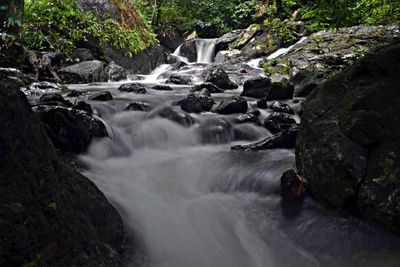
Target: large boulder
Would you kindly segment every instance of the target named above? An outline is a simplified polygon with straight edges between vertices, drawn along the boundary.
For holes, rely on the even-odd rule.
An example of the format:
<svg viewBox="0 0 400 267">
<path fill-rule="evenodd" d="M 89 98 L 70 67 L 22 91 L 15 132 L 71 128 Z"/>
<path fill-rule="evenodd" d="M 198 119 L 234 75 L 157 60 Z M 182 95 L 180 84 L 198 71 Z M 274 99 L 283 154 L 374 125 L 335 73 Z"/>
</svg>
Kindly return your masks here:
<svg viewBox="0 0 400 267">
<path fill-rule="evenodd" d="M 275 112 L 271 114 L 265 119 L 264 124 L 265 128 L 269 130 L 270 132 L 275 133 L 281 132 L 288 129 L 293 126 L 296 125 L 296 120 L 292 117 L 286 114 L 278 112 Z"/>
<path fill-rule="evenodd" d="M 226 115 L 238 113 L 246 113 L 248 109 L 248 104 L 245 98 L 238 96 L 232 96 L 220 102 L 220 104 L 216 107 L 215 111 L 220 114 Z"/>
<path fill-rule="evenodd" d="M 187 58 L 189 62 L 197 62 L 197 50 L 196 39 L 191 39 L 193 40 L 186 41 L 181 45 L 180 50 L 180 55 Z"/>
<path fill-rule="evenodd" d="M 243 87 L 243 92 L 240 94 L 243 96 L 253 97 L 257 98 L 261 98 L 266 97 L 271 87 L 271 81 L 269 78 L 265 77 L 252 77 L 244 82 Z"/>
<path fill-rule="evenodd" d="M 127 74 L 126 70 L 122 67 L 113 62 L 111 62 L 105 69 L 105 74 L 106 74 L 109 81 L 118 81 L 127 79 Z"/>
<path fill-rule="evenodd" d="M 216 39 L 215 44 L 215 52 L 217 53 L 222 50 L 226 50 L 230 47 L 228 46 L 237 39 L 242 31 L 243 30 L 236 30 L 229 32 L 220 37 Z"/>
<path fill-rule="evenodd" d="M 212 83 L 220 88 L 225 89 L 235 89 L 239 86 L 232 81 L 231 81 L 227 73 L 221 67 L 217 66 L 212 66 L 208 68 L 207 68 L 204 74 L 203 74 L 205 78 L 205 82 L 207 82 Z"/>
<path fill-rule="evenodd" d="M 93 60 L 91 61 L 86 61 L 66 67 L 59 70 L 59 74 L 61 78 L 64 83 L 86 83 L 99 82 L 103 82 L 107 81 L 107 76 L 105 75 L 103 63 L 98 60 Z"/>
<path fill-rule="evenodd" d="M 257 24 L 252 24 L 254 25 L 250 25 L 247 29 L 241 31 L 239 35 L 235 40 L 235 41 L 228 46 L 232 49 L 239 49 L 246 45 L 255 35 L 261 32 L 261 26 Z"/>
<path fill-rule="evenodd" d="M 7 83 L 2 80 L 0 84 L 0 148 L 0 266 L 127 266 L 127 258 L 125 254 L 126 246 L 126 233 L 120 216 L 96 186 L 85 177 L 60 162 L 39 120 L 33 113 L 26 98 L 14 82 Z"/>
<path fill-rule="evenodd" d="M 340 74 L 324 83 L 309 96 L 305 103 L 296 149 L 296 164 L 299 171 L 307 180 L 309 188 L 315 198 L 335 208 L 355 210 L 365 218 L 379 223 L 400 234 L 400 112 L 400 82 L 400 43 L 395 43 L 373 53 Z"/>
<path fill-rule="evenodd" d="M 181 107 L 181 109 L 189 113 L 200 113 L 210 111 L 213 106 L 215 103 L 211 98 L 205 95 L 201 95 L 197 96 L 193 94 L 190 94 L 184 99 L 176 103 Z"/>
<path fill-rule="evenodd" d="M 124 84 L 119 87 L 118 90 L 122 92 L 127 92 L 139 94 L 146 94 L 147 91 L 146 90 L 143 86 L 142 84 L 138 83 L 127 83 L 129 84 Z"/>
<path fill-rule="evenodd" d="M 167 79 L 166 83 L 178 84 L 181 85 L 188 85 L 192 84 L 192 79 L 191 77 L 186 75 L 173 74 Z"/>
</svg>

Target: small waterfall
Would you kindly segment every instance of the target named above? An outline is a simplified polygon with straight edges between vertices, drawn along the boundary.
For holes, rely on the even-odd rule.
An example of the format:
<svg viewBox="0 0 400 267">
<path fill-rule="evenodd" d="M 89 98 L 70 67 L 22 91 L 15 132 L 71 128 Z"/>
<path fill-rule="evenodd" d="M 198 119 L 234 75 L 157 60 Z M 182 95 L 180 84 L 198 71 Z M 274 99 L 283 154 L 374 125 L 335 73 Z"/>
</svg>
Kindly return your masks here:
<svg viewBox="0 0 400 267">
<path fill-rule="evenodd" d="M 214 55 L 215 47 L 215 39 L 196 39 L 197 59 L 197 63 L 212 63 Z"/>
<path fill-rule="evenodd" d="M 145 79 L 146 82 L 156 82 L 158 79 L 159 81 L 160 76 L 166 72 L 172 69 L 172 66 L 169 64 L 162 64 L 152 71 Z"/>
<path fill-rule="evenodd" d="M 294 46 L 301 43 L 308 38 L 306 37 L 302 37 L 298 42 L 286 48 L 283 48 L 279 49 L 267 57 L 268 60 L 274 59 L 289 52 Z"/>
<path fill-rule="evenodd" d="M 188 58 L 185 57 L 181 55 L 180 51 L 181 49 L 182 43 L 171 55 L 177 58 L 183 62 L 187 64 L 189 63 L 189 62 Z"/>
</svg>

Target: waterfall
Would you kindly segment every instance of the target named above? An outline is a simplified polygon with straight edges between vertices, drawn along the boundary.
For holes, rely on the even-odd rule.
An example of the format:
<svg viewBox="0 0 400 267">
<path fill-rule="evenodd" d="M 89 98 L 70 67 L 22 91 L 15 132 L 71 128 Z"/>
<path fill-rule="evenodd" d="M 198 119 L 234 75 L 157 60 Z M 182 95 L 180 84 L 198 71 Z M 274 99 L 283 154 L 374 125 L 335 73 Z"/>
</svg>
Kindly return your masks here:
<svg viewBox="0 0 400 267">
<path fill-rule="evenodd" d="M 180 51 L 183 44 L 181 44 L 171 55 L 177 58 L 183 62 L 187 64 L 189 63 L 189 62 L 188 58 L 185 57 L 181 55 Z"/>
<path fill-rule="evenodd" d="M 215 49 L 215 39 L 196 39 L 197 59 L 197 63 L 212 63 L 214 55 Z"/>
<path fill-rule="evenodd" d="M 301 43 L 308 38 L 306 37 L 302 37 L 299 41 L 292 45 L 286 48 L 283 48 L 279 49 L 267 57 L 268 60 L 274 59 L 289 52 L 294 46 Z"/>
</svg>

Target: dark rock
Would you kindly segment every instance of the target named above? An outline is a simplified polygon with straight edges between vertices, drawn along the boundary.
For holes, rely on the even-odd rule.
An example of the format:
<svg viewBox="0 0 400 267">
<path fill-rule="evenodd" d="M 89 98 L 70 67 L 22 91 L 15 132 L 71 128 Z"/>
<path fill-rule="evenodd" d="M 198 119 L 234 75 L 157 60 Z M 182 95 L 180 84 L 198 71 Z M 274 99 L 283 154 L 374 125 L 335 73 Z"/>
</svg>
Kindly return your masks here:
<svg viewBox="0 0 400 267">
<path fill-rule="evenodd" d="M 196 41 L 195 39 L 191 39 L 193 40 L 186 41 L 181 45 L 180 50 L 180 55 L 187 58 L 189 62 L 197 62 L 197 50 Z"/>
<path fill-rule="evenodd" d="M 64 90 L 63 86 L 57 83 L 45 82 L 37 82 L 31 83 L 28 87 L 28 88 L 21 90 L 28 96 L 39 96 L 45 93 L 59 93 Z"/>
<path fill-rule="evenodd" d="M 205 88 L 200 91 L 198 91 L 190 94 L 193 94 L 198 97 L 199 96 L 204 96 L 211 97 L 211 93 L 206 89 Z"/>
<path fill-rule="evenodd" d="M 0 266 L 7 266 L 115 266 L 123 266 L 128 264 L 126 252 L 126 232 L 120 216 L 97 187 L 88 179 L 59 161 L 40 121 L 33 113 L 26 98 L 13 83 L 5 83 L 3 80 L 0 84 L 0 145 L 1 149 L 0 158 L 0 226 Z"/>
<path fill-rule="evenodd" d="M 119 87 L 118 90 L 122 92 L 126 92 L 140 94 L 146 94 L 147 92 L 145 88 L 144 88 L 142 84 L 136 83 L 127 83 L 129 84 L 124 84 Z"/>
<path fill-rule="evenodd" d="M 105 73 L 107 76 L 109 81 L 118 81 L 127 79 L 127 74 L 126 70 L 122 67 L 118 65 L 113 62 L 111 62 L 105 69 Z"/>
<path fill-rule="evenodd" d="M 172 107 L 168 106 L 156 110 L 150 114 L 149 118 L 159 117 L 167 119 L 177 123 L 185 127 L 189 127 L 195 123 L 195 121 L 192 117 L 185 113 L 174 110 Z"/>
<path fill-rule="evenodd" d="M 148 104 L 141 102 L 135 102 L 128 104 L 125 109 L 125 110 L 132 111 L 142 111 L 146 112 L 151 110 L 150 104 L 149 106 Z"/>
<path fill-rule="evenodd" d="M 188 85 L 192 84 L 191 77 L 189 76 L 185 76 L 177 74 L 172 74 L 168 79 L 166 82 L 167 83 L 177 84 L 184 85 Z"/>
<path fill-rule="evenodd" d="M 293 99 L 294 89 L 294 88 L 292 84 L 286 76 L 282 75 L 275 75 L 271 77 L 271 86 L 266 97 L 268 101 L 269 100 Z"/>
<path fill-rule="evenodd" d="M 47 132 L 55 147 L 64 151 L 75 153 L 83 153 L 88 147 L 93 138 L 100 137 L 104 137 L 108 136 L 107 130 L 102 122 L 90 116 L 85 112 L 60 107 L 42 106 L 37 106 L 35 111 L 39 118 L 46 126 Z"/>
<path fill-rule="evenodd" d="M 264 30 L 257 34 L 245 45 L 240 49 L 243 55 L 247 58 L 256 58 L 269 55 L 279 49 L 284 43 L 282 39 L 274 33 L 270 33 L 269 30 Z"/>
<path fill-rule="evenodd" d="M 244 82 L 243 87 L 243 91 L 241 95 L 244 96 L 259 98 L 266 97 L 268 94 L 271 88 L 271 81 L 269 78 L 263 77 L 255 77 L 249 79 Z"/>
<path fill-rule="evenodd" d="M 169 86 L 165 85 L 156 85 L 152 87 L 152 89 L 162 91 L 170 91 L 174 89 Z"/>
<path fill-rule="evenodd" d="M 288 115 L 282 113 L 274 112 L 265 119 L 264 124 L 265 128 L 269 130 L 270 132 L 275 133 L 281 132 L 291 127 L 296 124 L 296 123 L 295 119 Z"/>
<path fill-rule="evenodd" d="M 90 61 L 86 61 L 66 67 L 59 70 L 59 74 L 61 78 L 64 83 L 83 83 L 102 82 L 106 82 L 107 80 L 106 76 L 104 72 L 104 67 L 102 62 L 97 60 Z"/>
<path fill-rule="evenodd" d="M 67 95 L 67 97 L 78 97 L 83 95 L 84 94 L 86 93 L 83 91 L 75 90 L 71 90 Z"/>
<path fill-rule="evenodd" d="M 261 124 L 259 118 L 258 119 L 259 113 L 255 112 L 251 112 L 251 113 L 242 114 L 238 116 L 237 121 L 239 123 L 250 123 Z"/>
<path fill-rule="evenodd" d="M 229 47 L 232 49 L 239 49 L 246 45 L 256 34 L 260 33 L 262 29 L 261 29 L 260 25 L 254 24 L 252 25 L 251 25 L 246 29 L 241 31 L 239 35 L 235 40 L 233 43 L 231 43 Z"/>
<path fill-rule="evenodd" d="M 294 85 L 295 83 L 294 96 L 299 97 L 303 97 L 308 95 L 320 84 L 326 79 L 323 75 L 316 75 L 312 72 L 307 70 L 301 70 L 294 75 L 293 80 Z"/>
<path fill-rule="evenodd" d="M 271 105 L 270 107 L 273 111 L 278 112 L 286 113 L 289 114 L 294 114 L 294 110 L 287 104 L 282 103 L 277 101 L 274 101 Z"/>
<path fill-rule="evenodd" d="M 400 101 L 400 46 L 398 42 L 381 49 L 375 51 L 340 74 L 330 79 L 314 90 L 305 102 L 303 115 L 296 147 L 296 164 L 300 174 L 304 176 L 308 182 L 308 188 L 316 199 L 332 207 L 340 209 L 353 210 L 368 220 L 376 222 L 400 234 L 400 140 Z"/>
<path fill-rule="evenodd" d="M 105 92 L 101 92 L 95 93 L 89 97 L 90 100 L 101 101 L 108 101 L 113 99 L 113 97 L 109 91 L 103 91 Z"/>
<path fill-rule="evenodd" d="M 217 107 L 215 111 L 220 114 L 228 115 L 229 114 L 242 113 L 246 113 L 248 109 L 248 105 L 246 99 L 242 97 L 236 96 L 232 96 L 222 101 Z"/>
<path fill-rule="evenodd" d="M 215 45 L 215 52 L 217 53 L 222 50 L 226 50 L 228 49 L 230 44 L 236 40 L 239 36 L 242 30 L 234 30 L 234 31 L 227 33 L 217 39 Z"/>
<path fill-rule="evenodd" d="M 74 109 L 81 110 L 86 112 L 91 115 L 93 112 L 93 111 L 90 104 L 89 104 L 84 101 L 79 101 L 74 105 Z"/>
<path fill-rule="evenodd" d="M 235 136 L 235 132 L 232 126 L 227 120 L 220 118 L 212 118 L 201 122 L 198 129 L 203 143 L 214 143 L 216 144 L 227 143 L 233 140 Z"/>
<path fill-rule="evenodd" d="M 296 145 L 296 139 L 298 131 L 298 126 L 294 126 L 284 131 L 279 133 L 272 136 L 256 142 L 246 145 L 239 145 L 231 147 L 232 150 L 251 151 L 255 151 L 273 149 L 293 149 Z"/>
<path fill-rule="evenodd" d="M 218 93 L 223 93 L 224 91 L 220 88 L 214 84 L 209 82 L 205 83 L 204 83 L 197 85 L 196 85 L 189 91 L 193 92 L 200 91 L 204 89 L 207 89 L 211 94 Z"/>
<path fill-rule="evenodd" d="M 161 45 L 167 48 L 171 51 L 175 51 L 185 40 L 184 39 L 180 34 L 176 33 L 167 32 L 163 31 L 164 32 L 158 32 L 157 37 Z"/>
<path fill-rule="evenodd" d="M 267 109 L 268 107 L 268 99 L 267 101 L 266 97 L 263 98 L 257 101 L 257 107 L 261 109 Z"/>
<path fill-rule="evenodd" d="M 181 109 L 189 113 L 200 113 L 210 111 L 213 106 L 215 103 L 210 97 L 202 95 L 198 96 L 196 96 L 192 94 L 190 94 L 184 99 L 176 103 L 181 107 Z"/>
<path fill-rule="evenodd" d="M 280 193 L 282 198 L 286 200 L 293 200 L 298 198 L 302 198 L 304 197 L 305 189 L 305 185 L 302 178 L 292 169 L 291 170 L 285 171 L 281 177 L 280 182 Z"/>
<path fill-rule="evenodd" d="M 217 67 L 212 66 L 208 68 L 207 68 L 204 75 L 205 77 L 205 81 L 208 82 L 212 83 L 220 88 L 225 89 L 234 89 L 238 88 L 238 85 L 231 81 L 228 75 L 221 67 L 217 66 Z"/>
<path fill-rule="evenodd" d="M 74 105 L 69 101 L 64 99 L 61 94 L 57 93 L 44 93 L 40 98 L 38 102 L 39 105 L 59 106 L 70 107 Z"/>
<path fill-rule="evenodd" d="M 61 67 L 65 62 L 67 58 L 66 54 L 65 54 L 61 52 L 45 52 L 44 54 L 43 52 L 42 58 L 48 61 L 50 66 L 57 69 Z"/>
<path fill-rule="evenodd" d="M 78 48 L 72 53 L 71 58 L 73 61 L 78 62 L 90 61 L 94 60 L 94 58 L 90 50 L 86 48 Z"/>
</svg>

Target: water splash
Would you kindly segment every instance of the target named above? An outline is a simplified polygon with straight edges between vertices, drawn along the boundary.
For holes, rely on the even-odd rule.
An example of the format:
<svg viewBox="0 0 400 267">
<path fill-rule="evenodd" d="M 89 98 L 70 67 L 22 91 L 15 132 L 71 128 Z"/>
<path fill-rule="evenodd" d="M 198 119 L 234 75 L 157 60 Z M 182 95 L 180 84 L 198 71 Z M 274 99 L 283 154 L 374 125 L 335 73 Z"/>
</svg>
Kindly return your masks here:
<svg viewBox="0 0 400 267">
<path fill-rule="evenodd" d="M 213 61 L 214 54 L 215 50 L 215 39 L 196 39 L 197 59 L 197 63 L 212 63 Z"/>
</svg>

